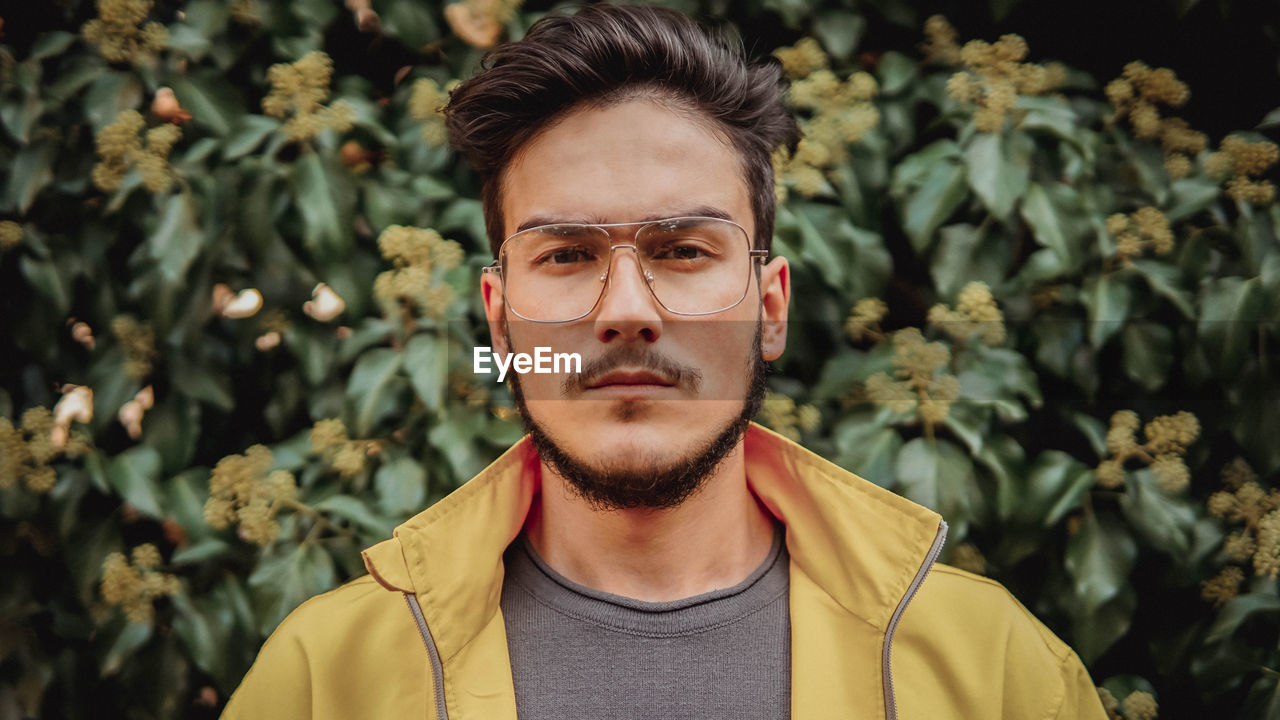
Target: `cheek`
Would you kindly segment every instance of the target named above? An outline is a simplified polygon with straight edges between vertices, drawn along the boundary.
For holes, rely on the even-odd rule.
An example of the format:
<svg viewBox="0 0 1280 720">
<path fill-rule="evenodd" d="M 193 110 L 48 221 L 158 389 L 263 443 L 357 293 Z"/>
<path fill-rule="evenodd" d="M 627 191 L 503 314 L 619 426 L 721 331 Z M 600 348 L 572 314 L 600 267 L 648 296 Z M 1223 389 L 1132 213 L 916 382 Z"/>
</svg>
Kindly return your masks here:
<svg viewBox="0 0 1280 720">
<path fill-rule="evenodd" d="M 701 367 L 707 381 L 725 387 L 737 388 L 749 379 L 755 358 L 754 340 L 756 329 L 756 320 L 739 319 L 730 321 L 715 321 L 699 323 L 687 332 L 682 343 L 694 353 L 691 359 Z"/>
</svg>

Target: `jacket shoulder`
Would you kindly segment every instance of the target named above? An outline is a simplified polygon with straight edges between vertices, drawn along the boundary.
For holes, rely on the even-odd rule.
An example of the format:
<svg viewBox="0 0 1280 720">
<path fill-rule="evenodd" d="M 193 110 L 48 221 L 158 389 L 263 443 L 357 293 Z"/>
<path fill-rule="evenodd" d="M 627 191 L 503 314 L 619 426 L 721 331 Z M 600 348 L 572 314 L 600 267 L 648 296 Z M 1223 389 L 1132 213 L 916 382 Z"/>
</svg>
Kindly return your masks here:
<svg viewBox="0 0 1280 720">
<path fill-rule="evenodd" d="M 424 645 L 403 594 L 384 587 L 368 574 L 306 601 L 286 617 L 266 641 L 254 663 L 226 707 L 222 718 L 274 717 L 281 720 L 421 715 L 427 700 L 424 688 L 429 688 L 429 663 Z"/>
<path fill-rule="evenodd" d="M 1044 652 L 1057 660 L 1075 656 L 1074 651 L 1042 623 L 1004 586 L 998 581 L 951 566 L 938 563 L 931 571 L 911 609 L 918 603 L 926 607 L 939 605 L 950 610 L 946 615 L 936 617 L 953 625 L 958 622 L 986 631 L 1022 635 L 1038 649 L 1042 643 Z"/>
<path fill-rule="evenodd" d="M 892 657 L 895 682 L 903 706 L 914 708 L 907 716 L 947 715 L 961 717 L 1081 718 L 1106 718 L 1093 683 L 1075 652 L 1044 625 L 1000 583 L 950 566 L 939 564 L 934 567 L 902 617 Z"/>
</svg>

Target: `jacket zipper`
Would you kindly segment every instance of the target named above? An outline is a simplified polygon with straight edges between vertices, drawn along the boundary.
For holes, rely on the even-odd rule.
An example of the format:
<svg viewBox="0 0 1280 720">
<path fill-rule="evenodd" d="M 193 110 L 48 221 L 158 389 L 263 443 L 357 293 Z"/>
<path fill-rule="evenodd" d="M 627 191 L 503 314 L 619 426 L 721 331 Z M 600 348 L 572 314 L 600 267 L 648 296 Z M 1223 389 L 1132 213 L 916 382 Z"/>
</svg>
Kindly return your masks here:
<svg viewBox="0 0 1280 720">
<path fill-rule="evenodd" d="M 442 662 L 437 648 L 428 628 L 423 612 L 414 594 L 405 592 L 405 597 L 426 647 L 431 661 L 437 715 L 437 720 L 448 720 L 448 714 L 445 699 Z"/>
<path fill-rule="evenodd" d="M 946 521 L 941 521 L 934 541 L 922 564 L 890 619 L 886 630 L 882 653 L 882 671 L 886 720 L 897 720 L 898 716 L 891 667 L 891 645 L 895 631 L 903 613 L 922 583 L 941 552 L 946 536 L 948 527 Z"/>
</svg>

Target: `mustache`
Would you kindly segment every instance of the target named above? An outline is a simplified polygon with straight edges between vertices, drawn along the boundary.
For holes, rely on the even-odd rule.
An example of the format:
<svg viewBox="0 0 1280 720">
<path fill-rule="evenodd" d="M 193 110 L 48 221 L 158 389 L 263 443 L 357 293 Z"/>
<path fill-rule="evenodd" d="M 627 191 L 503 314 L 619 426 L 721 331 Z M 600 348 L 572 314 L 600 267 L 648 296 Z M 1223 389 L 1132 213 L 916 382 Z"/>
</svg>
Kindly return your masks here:
<svg viewBox="0 0 1280 720">
<path fill-rule="evenodd" d="M 561 391 L 564 396 L 583 392 L 590 385 L 611 372 L 621 369 L 647 371 L 679 387 L 685 387 L 695 392 L 700 389 L 703 379 L 701 371 L 692 366 L 680 363 L 648 347 L 633 345 L 624 345 L 583 361 L 581 372 L 567 375 L 561 382 Z"/>
</svg>

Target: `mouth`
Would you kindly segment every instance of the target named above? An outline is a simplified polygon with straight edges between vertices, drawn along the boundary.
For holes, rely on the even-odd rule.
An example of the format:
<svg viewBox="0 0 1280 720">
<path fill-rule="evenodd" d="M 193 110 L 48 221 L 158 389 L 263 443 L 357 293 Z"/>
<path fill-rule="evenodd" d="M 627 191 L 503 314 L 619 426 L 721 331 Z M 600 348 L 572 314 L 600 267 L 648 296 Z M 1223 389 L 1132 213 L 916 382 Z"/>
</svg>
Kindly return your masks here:
<svg viewBox="0 0 1280 720">
<path fill-rule="evenodd" d="M 614 388 L 621 390 L 639 390 L 658 387 L 672 387 L 676 385 L 675 381 L 649 371 L 628 371 L 621 370 L 610 372 L 592 380 L 585 384 L 586 390 L 596 390 Z"/>
</svg>

